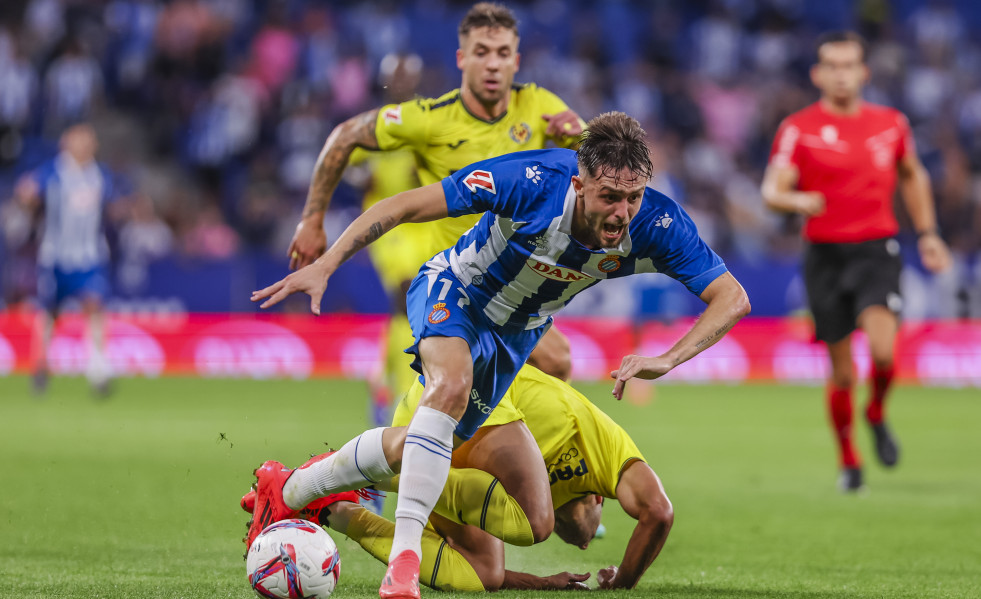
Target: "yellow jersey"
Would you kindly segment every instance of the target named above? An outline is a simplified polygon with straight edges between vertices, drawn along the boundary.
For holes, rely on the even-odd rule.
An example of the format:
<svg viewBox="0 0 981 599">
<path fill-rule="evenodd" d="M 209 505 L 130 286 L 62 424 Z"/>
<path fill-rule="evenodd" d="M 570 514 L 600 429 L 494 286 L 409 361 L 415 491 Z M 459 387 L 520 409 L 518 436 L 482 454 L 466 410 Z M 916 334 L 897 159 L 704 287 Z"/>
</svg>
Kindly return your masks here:
<svg viewBox="0 0 981 599">
<path fill-rule="evenodd" d="M 402 283 L 413 279 L 422 265 L 434 254 L 426 253 L 435 227 L 433 223 L 406 223 L 395 228 L 367 247 L 382 285 L 390 295 L 404 294 Z M 413 153 L 407 148 L 389 152 L 369 151 L 357 148 L 350 158 L 349 165 L 365 164 L 371 171 L 370 183 L 364 193 L 363 210 L 366 210 L 379 201 L 420 185 Z M 406 341 L 405 346 L 412 344 L 411 335 Z"/>
<path fill-rule="evenodd" d="M 559 507 L 572 500 L 591 494 L 616 499 L 616 487 L 623 469 L 634 460 L 646 461 L 632 439 L 619 425 L 570 385 L 526 364 L 519 372 L 509 389 L 483 426 L 497 425 L 522 419 L 532 433 L 545 461 L 549 476 L 553 507 Z M 422 394 L 423 387 L 417 380 L 396 409 L 393 426 L 404 426 L 408 424 Z"/>
<path fill-rule="evenodd" d="M 545 133 L 548 123 L 541 117 L 569 110 L 568 106 L 552 92 L 531 83 L 512 86 L 507 112 L 490 122 L 472 115 L 465 106 L 458 88 L 438 98 L 419 99 L 384 106 L 379 110 L 376 125 L 376 136 L 380 151 L 408 147 L 413 151 L 421 185 L 435 183 L 474 162 L 513 152 L 544 148 L 549 140 L 562 147 L 571 147 L 577 143 L 578 138 L 565 136 L 558 138 L 546 137 Z M 429 247 L 427 258 L 455 244 L 461 235 L 476 223 L 481 215 L 467 215 L 462 217 L 442 219 L 439 223 Z"/>
</svg>

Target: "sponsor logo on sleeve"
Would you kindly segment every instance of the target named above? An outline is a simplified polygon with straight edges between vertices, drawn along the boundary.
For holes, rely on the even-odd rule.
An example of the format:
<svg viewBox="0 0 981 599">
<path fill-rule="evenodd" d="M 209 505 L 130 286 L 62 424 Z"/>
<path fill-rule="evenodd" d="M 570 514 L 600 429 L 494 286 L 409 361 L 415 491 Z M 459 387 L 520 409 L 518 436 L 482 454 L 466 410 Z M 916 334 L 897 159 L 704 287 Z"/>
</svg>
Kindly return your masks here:
<svg viewBox="0 0 981 599">
<path fill-rule="evenodd" d="M 428 317 L 428 321 L 433 324 L 438 324 L 443 322 L 449 318 L 450 313 L 444 302 L 439 302 L 434 305 L 432 310 Z"/>
<path fill-rule="evenodd" d="M 540 183 L 541 179 L 541 172 L 538 165 L 534 165 L 536 166 L 526 167 L 526 178 L 530 180 L 536 184 Z"/>
<path fill-rule="evenodd" d="M 491 172 L 483 170 L 475 170 L 466 176 L 463 181 L 466 186 L 470 191 L 475 193 L 479 189 L 483 189 L 493 194 L 496 194 L 496 189 L 493 177 Z"/>
<path fill-rule="evenodd" d="M 396 105 L 385 110 L 383 117 L 386 124 L 391 124 L 402 125 L 402 105 Z"/>
</svg>

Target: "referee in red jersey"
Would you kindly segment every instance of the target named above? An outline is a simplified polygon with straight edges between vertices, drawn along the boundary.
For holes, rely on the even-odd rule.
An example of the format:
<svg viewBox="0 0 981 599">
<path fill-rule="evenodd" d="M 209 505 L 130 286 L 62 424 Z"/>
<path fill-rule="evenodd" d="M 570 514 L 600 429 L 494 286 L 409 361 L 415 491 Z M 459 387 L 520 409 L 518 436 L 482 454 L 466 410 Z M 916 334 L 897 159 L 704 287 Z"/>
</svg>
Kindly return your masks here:
<svg viewBox="0 0 981 599">
<path fill-rule="evenodd" d="M 814 318 L 817 338 L 827 345 L 831 366 L 827 395 L 830 418 L 838 444 L 841 470 L 839 485 L 844 492 L 863 488 L 861 458 L 852 439 L 853 404 L 852 391 L 856 378 L 851 349 L 851 335 L 857 326 L 867 335 L 872 362 L 869 400 L 864 414 L 873 432 L 878 459 L 886 466 L 895 466 L 899 456 L 898 444 L 884 420 L 884 402 L 894 374 L 894 348 L 902 300 L 898 290 L 902 264 L 895 236 L 899 228 L 892 204 L 898 176 L 902 196 L 918 236 L 918 249 L 923 266 L 936 273 L 950 266 L 949 250 L 938 234 L 928 174 L 916 154 L 909 123 L 898 110 L 865 102 L 860 95 L 868 77 L 865 41 L 853 31 L 824 34 L 817 43 L 817 63 L 810 69 L 811 80 L 821 93 L 819 101 L 787 117 L 779 127 L 762 184 L 762 196 L 771 210 L 805 215 L 804 236 L 807 242 L 803 268 L 809 303 Z"/>
</svg>

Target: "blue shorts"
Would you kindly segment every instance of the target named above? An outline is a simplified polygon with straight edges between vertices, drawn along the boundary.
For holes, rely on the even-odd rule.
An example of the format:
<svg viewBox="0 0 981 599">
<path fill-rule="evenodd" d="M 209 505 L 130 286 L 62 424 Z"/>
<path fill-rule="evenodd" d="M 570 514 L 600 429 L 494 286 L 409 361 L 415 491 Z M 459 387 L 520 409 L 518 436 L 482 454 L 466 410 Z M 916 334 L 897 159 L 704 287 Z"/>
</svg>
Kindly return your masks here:
<svg viewBox="0 0 981 599">
<path fill-rule="evenodd" d="M 415 355 L 412 366 L 420 375 L 419 380 L 425 385 L 417 346 L 422 338 L 438 336 L 462 338 L 468 343 L 473 363 L 473 385 L 466 410 L 455 431 L 456 435 L 465 440 L 470 439 L 499 402 L 545 331 L 551 325 L 551 321 L 533 330 L 503 329 L 488 320 L 481 309 L 472 303 L 464 291 L 464 287 L 450 271 L 446 270 L 434 276 L 434 284 L 429 288 L 429 277 L 421 273 L 413 280 L 407 295 L 407 311 L 415 342 L 406 352 Z"/>
<path fill-rule="evenodd" d="M 66 272 L 56 267 L 50 268 L 40 268 L 38 274 L 38 298 L 42 306 L 50 311 L 54 311 L 67 297 L 89 298 L 94 297 L 103 300 L 108 295 L 109 287 L 107 274 L 105 266 L 97 266 L 88 270 Z"/>
</svg>

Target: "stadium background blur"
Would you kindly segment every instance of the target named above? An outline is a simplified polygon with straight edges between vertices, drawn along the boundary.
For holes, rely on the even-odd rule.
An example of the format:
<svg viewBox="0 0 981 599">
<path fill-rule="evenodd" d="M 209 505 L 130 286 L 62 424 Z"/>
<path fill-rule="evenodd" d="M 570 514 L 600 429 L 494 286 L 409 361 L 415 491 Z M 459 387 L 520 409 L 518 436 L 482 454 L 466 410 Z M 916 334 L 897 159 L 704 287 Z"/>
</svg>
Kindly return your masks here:
<svg viewBox="0 0 981 599">
<path fill-rule="evenodd" d="M 12 0 L 0 5 L 0 197 L 2 208 L 3 305 L 9 308 L 33 296 L 36 230 L 9 198 L 16 178 L 55 153 L 57 136 L 71 122 L 92 120 L 101 138 L 101 158 L 136 199 L 126 217 L 110 225 L 115 290 L 108 309 L 118 312 L 250 312 L 249 291 L 279 278 L 286 268 L 285 251 L 302 206 L 314 161 L 330 129 L 344 119 L 383 102 L 378 70 L 386 54 L 414 52 L 424 60 L 419 95 L 437 95 L 460 84 L 454 60 L 457 23 L 470 2 L 315 2 L 311 0 L 116 0 L 112 1 Z M 868 99 L 900 108 L 911 118 L 919 151 L 932 177 L 941 228 L 955 255 L 955 268 L 945 276 L 927 277 L 909 252 L 903 282 L 906 318 L 980 317 L 981 313 L 981 33 L 981 5 L 967 0 L 829 0 L 818 3 L 790 0 L 601 2 L 543 0 L 512 4 L 520 19 L 522 62 L 517 81 L 533 81 L 556 92 L 585 119 L 615 108 L 637 117 L 649 132 L 658 172 L 652 184 L 682 203 L 751 294 L 755 316 L 782 316 L 804 308 L 799 273 L 799 221 L 767 212 L 758 192 L 761 175 L 778 121 L 818 97 L 808 78 L 816 34 L 832 28 L 855 28 L 870 39 Z M 638 277 L 593 288 L 565 313 L 645 319 L 697 314 L 701 306 L 678 285 L 661 277 Z M 388 305 L 364 252 L 333 279 L 324 310 L 384 313 Z M 357 168 L 338 191 L 326 222 L 330 240 L 361 210 Z M 916 249 L 904 220 L 904 251 Z M 302 299 L 285 309 L 305 311 Z"/>
<path fill-rule="evenodd" d="M 25 347 L 30 327 L 13 316 L 34 292 L 34 229 L 9 198 L 16 178 L 54 153 L 58 134 L 70 121 L 92 119 L 102 140 L 101 157 L 140 200 L 110 231 L 114 262 L 113 312 L 153 315 L 233 311 L 251 326 L 223 329 L 230 316 L 198 317 L 195 348 L 180 338 L 173 352 L 195 376 L 126 380 L 113 402 L 88 403 L 84 379 L 60 379 L 45 401 L 30 401 L 28 377 L 11 375 L 12 351 L 0 335 L 1 513 L 0 597 L 252 597 L 243 577 L 239 499 L 254 466 L 269 456 L 296 464 L 317 447 L 360 431 L 365 414 L 361 376 L 329 381 L 227 380 L 226 376 L 306 378 L 319 354 L 291 345 L 245 347 L 238 372 L 228 365 L 230 339 L 272 336 L 247 299 L 252 288 L 279 279 L 316 155 L 334 124 L 381 101 L 377 75 L 382 58 L 391 52 L 416 51 L 425 64 L 419 94 L 436 94 L 457 86 L 455 28 L 470 2 L 267 2 L 247 0 L 2 0 L 0 9 L 0 330 Z M 750 0 L 639 3 L 540 0 L 534 4 L 511 2 L 521 20 L 523 62 L 518 81 L 535 81 L 555 91 L 585 118 L 616 107 L 642 119 L 656 149 L 657 184 L 682 202 L 749 290 L 755 315 L 787 315 L 801 308 L 798 224 L 765 212 L 758 185 L 778 120 L 817 97 L 806 77 L 817 33 L 835 27 L 856 27 L 872 40 L 870 99 L 902 108 L 913 123 L 920 153 L 931 173 L 943 231 L 955 254 L 955 271 L 931 280 L 908 255 L 905 283 L 907 317 L 981 316 L 981 5 L 975 2 Z M 610 402 L 608 382 L 576 386 L 629 429 L 666 483 L 680 515 L 668 547 L 632 597 L 684 598 L 727 597 L 978 597 L 981 521 L 977 390 L 905 386 L 896 389 L 896 421 L 909 457 L 897 473 L 869 469 L 870 493 L 856 502 L 835 492 L 823 409 L 813 388 L 766 384 L 658 385 L 655 402 Z M 641 346 L 627 327 L 648 318 L 695 313 L 686 291 L 662 277 L 636 277 L 598 286 L 564 312 L 614 315 L 627 324 L 598 323 L 593 337 L 609 343 L 618 365 L 621 348 Z M 619 561 L 633 523 L 617 509 L 606 510 L 607 537 L 584 553 L 552 539 L 546 546 L 509 554 L 509 562 L 543 575 L 560 568 L 589 572 Z M 387 311 L 364 251 L 332 283 L 324 309 Z M 946 385 L 981 387 L 981 325 L 972 341 L 962 328 L 949 328 L 949 340 L 963 343 L 962 379 L 949 374 L 950 353 L 939 352 L 933 369 Z M 343 597 L 374 598 L 383 568 L 339 536 L 344 562 Z M 118 323 L 126 371 L 159 375 L 164 360 L 128 321 Z M 301 329 L 332 351 L 367 318 L 297 317 Z M 671 381 L 711 380 L 730 340 L 745 330 L 772 337 L 744 321 L 686 375 L 680 368 Z M 358 185 L 341 184 L 328 221 L 332 239 L 360 208 Z M 815 361 L 786 365 L 784 379 L 821 378 L 822 348 L 808 345 Z M 165 318 L 154 332 L 162 343 L 185 333 Z M 82 372 L 77 353 L 65 351 L 69 371 Z M 190 352 L 214 358 L 195 368 Z M 286 308 L 306 313 L 302 299 Z M 904 250 L 913 249 L 906 224 Z"/>
</svg>

